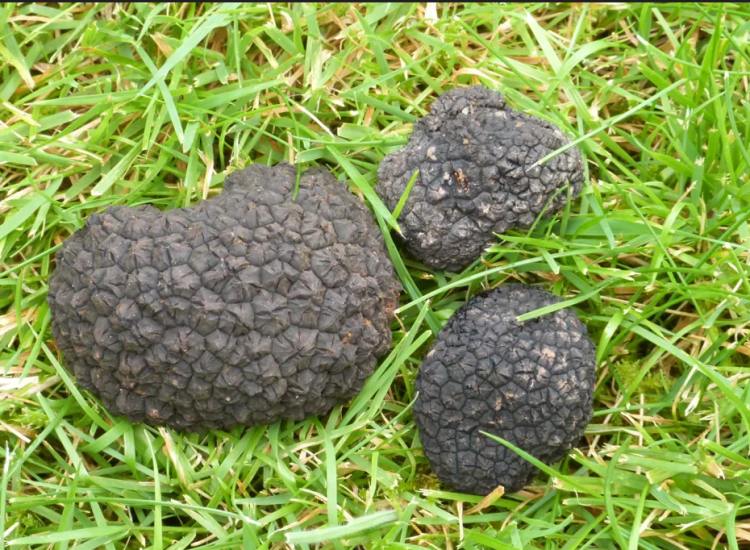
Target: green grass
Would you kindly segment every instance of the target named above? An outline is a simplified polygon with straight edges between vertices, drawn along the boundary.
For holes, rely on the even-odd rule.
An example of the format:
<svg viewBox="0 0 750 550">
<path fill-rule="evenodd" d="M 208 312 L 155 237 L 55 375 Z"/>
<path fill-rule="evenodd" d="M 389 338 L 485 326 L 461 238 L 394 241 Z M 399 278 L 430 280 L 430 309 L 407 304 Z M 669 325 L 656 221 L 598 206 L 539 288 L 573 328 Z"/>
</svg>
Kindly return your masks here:
<svg viewBox="0 0 750 550">
<path fill-rule="evenodd" d="M 44 3 L 0 6 L 0 368 L 0 544 L 37 549 L 317 548 L 616 549 L 737 549 L 750 546 L 750 225 L 750 100 L 750 7 L 739 4 L 466 5 L 450 4 L 285 5 L 65 4 Z M 327 166 L 374 210 L 405 289 L 394 329 L 394 346 L 356 400 L 322 418 L 198 435 L 140 426 L 109 416 L 96 399 L 77 390 L 53 344 L 45 297 L 55 249 L 91 214 L 116 204 L 183 207 L 220 192 L 226 173 L 249 164 L 285 161 Z M 420 359 L 445 320 L 474 293 L 513 280 L 542 284 L 579 312 L 599 348 L 594 419 L 585 432 L 588 443 L 542 473 L 525 491 L 488 500 L 452 493 L 436 481 L 421 450 L 410 407 Z M 404 254 L 392 239 L 397 223 L 373 193 L 379 160 L 405 143 L 412 124 L 444 90 L 480 83 L 500 91 L 516 109 L 554 121 L 576 140 L 586 159 L 587 182 L 581 198 L 527 232 L 510 232 L 464 273 L 431 272 Z"/>
</svg>

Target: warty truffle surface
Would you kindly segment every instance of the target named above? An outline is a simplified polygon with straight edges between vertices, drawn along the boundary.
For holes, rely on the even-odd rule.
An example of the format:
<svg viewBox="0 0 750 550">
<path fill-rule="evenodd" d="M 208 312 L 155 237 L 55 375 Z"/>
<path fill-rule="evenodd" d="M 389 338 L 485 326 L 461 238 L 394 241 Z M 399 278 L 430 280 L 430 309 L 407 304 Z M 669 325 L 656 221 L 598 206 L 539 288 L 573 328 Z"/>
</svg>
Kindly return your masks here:
<svg viewBox="0 0 750 550">
<path fill-rule="evenodd" d="M 411 254 L 431 268 L 459 271 L 480 257 L 487 248 L 496 242 L 495 233 L 501 234 L 512 228 L 529 228 L 540 213 L 550 214 L 562 208 L 568 200 L 568 184 L 571 198 L 578 197 L 584 181 L 583 160 L 577 148 L 571 148 L 539 166 L 533 166 L 538 160 L 570 142 L 558 127 L 542 119 L 517 112 L 508 106 L 501 95 L 482 86 L 449 90 L 433 103 L 430 114 L 417 121 L 405 147 L 387 156 L 380 164 L 376 192 L 391 210 L 395 209 L 415 172 L 420 170 L 398 219 L 407 248 Z"/>
<path fill-rule="evenodd" d="M 507 447 L 480 432 L 486 432 L 506 440 L 547 464 L 558 461 L 578 442 L 591 418 L 596 367 L 595 347 L 573 309 L 562 309 L 526 322 L 515 320 L 520 315 L 559 302 L 558 298 L 540 288 L 513 284 L 475 296 L 455 312 L 440 333 L 421 365 L 416 381 L 417 396 L 413 411 L 423 449 L 434 472 L 443 483 L 461 492 L 484 495 L 503 484 L 506 493 L 518 491 L 534 478 L 537 468 Z"/>
<path fill-rule="evenodd" d="M 151 206 L 115 207 L 89 217 L 84 227 L 67 239 L 56 255 L 56 268 L 51 277 L 48 302 L 52 312 L 52 331 L 68 367 L 82 387 L 99 396 L 109 412 L 140 422 L 192 430 L 272 423 L 282 418 L 298 419 L 323 413 L 355 396 L 391 342 L 389 323 L 400 289 L 382 237 L 368 209 L 325 169 L 310 169 L 301 175 L 295 199 L 296 167 L 284 164 L 273 167 L 255 165 L 227 176 L 222 194 L 189 207 L 163 212 Z"/>
</svg>

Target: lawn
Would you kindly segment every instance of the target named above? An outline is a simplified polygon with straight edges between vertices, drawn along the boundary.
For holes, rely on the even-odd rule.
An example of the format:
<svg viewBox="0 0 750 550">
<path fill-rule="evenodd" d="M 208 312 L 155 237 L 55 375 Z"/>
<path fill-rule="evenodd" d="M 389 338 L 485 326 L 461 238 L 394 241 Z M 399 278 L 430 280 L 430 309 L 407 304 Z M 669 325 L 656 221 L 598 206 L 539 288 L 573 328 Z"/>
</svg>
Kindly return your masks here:
<svg viewBox="0 0 750 550">
<path fill-rule="evenodd" d="M 41 549 L 334 548 L 537 549 L 718 549 L 750 546 L 750 183 L 750 101 L 750 6 L 739 4 L 186 4 L 10 4 L 0 7 L 0 367 L 0 458 L 0 546 Z M 52 340 L 46 296 L 56 248 L 90 216 L 116 204 L 152 204 L 164 210 L 189 205 L 220 192 L 227 173 L 254 163 L 275 164 L 284 161 L 329 168 L 376 213 L 405 291 L 393 326 L 393 346 L 357 399 L 324 417 L 197 435 L 139 425 L 108 415 L 96 398 L 78 390 Z M 580 446 L 519 493 L 484 499 L 450 492 L 430 472 L 411 413 L 415 375 L 432 339 L 452 313 L 476 292 L 512 281 L 541 284 L 576 310 L 599 349 L 594 417 Z M 525 231 L 499 235 L 495 246 L 462 273 L 431 271 L 407 255 L 372 192 L 381 159 L 404 145 L 414 123 L 443 91 L 481 83 L 502 93 L 514 108 L 556 123 L 576 142 L 585 159 L 586 181 L 582 195 L 563 211 Z"/>
</svg>

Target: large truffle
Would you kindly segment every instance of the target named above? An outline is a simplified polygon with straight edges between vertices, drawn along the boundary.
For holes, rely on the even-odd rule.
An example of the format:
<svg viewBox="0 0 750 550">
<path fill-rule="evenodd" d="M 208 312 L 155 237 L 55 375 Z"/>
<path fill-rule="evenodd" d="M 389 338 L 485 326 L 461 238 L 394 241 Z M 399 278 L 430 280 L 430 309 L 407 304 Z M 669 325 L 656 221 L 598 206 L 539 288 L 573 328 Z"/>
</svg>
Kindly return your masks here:
<svg viewBox="0 0 750 550">
<path fill-rule="evenodd" d="M 377 193 L 391 210 L 395 209 L 415 172 L 420 171 L 398 218 L 408 250 L 417 258 L 432 268 L 458 271 L 476 260 L 496 239 L 493 233 L 502 233 L 511 228 L 528 228 L 550 203 L 546 214 L 559 210 L 567 202 L 568 192 L 564 187 L 569 185 L 572 198 L 580 193 L 584 179 L 582 158 L 577 148 L 571 148 L 539 166 L 533 166 L 538 160 L 569 143 L 568 138 L 554 125 L 542 119 L 517 112 L 507 105 L 501 95 L 481 86 L 446 91 L 433 103 L 430 114 L 416 122 L 407 146 L 387 156 L 380 165 Z"/>
<path fill-rule="evenodd" d="M 490 433 L 508 441 L 547 464 L 557 461 L 580 439 L 591 416 L 596 363 L 595 348 L 584 326 L 571 309 L 562 309 L 526 322 L 517 322 L 517 316 L 559 302 L 558 298 L 538 288 L 512 284 L 474 297 L 457 311 L 440 333 L 421 366 L 416 382 L 418 396 L 414 406 L 414 414 L 423 450 L 440 481 L 462 492 L 484 495 L 503 484 L 506 492 L 515 492 L 528 483 L 536 473 L 536 467 L 511 450 L 480 432 Z"/>
<path fill-rule="evenodd" d="M 71 236 L 57 253 L 48 296 L 54 337 L 79 385 L 99 396 L 109 411 L 136 421 L 192 430 L 272 423 L 281 418 L 301 419 L 307 415 L 322 414 L 356 394 L 391 343 L 390 315 L 397 303 L 399 286 L 381 236 L 367 208 L 324 168 L 303 172 L 294 198 L 297 170 L 287 164 L 271 167 L 256 165 L 228 176 L 222 194 L 191 207 L 162 212 L 152 206 L 114 207 L 89 217 L 84 228 Z"/>
</svg>

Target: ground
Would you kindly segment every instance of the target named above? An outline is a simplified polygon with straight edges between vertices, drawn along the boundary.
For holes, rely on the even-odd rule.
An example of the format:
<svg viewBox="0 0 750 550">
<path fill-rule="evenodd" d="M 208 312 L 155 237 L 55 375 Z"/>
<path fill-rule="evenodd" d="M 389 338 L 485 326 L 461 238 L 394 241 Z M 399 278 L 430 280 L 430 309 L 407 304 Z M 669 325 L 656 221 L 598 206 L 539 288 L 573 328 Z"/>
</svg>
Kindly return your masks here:
<svg viewBox="0 0 750 550">
<path fill-rule="evenodd" d="M 750 160 L 749 147 L 750 7 L 740 4 L 222 4 L 39 4 L 0 6 L 0 401 L 0 544 L 17 548 L 96 549 L 345 548 L 736 549 L 750 545 L 749 364 Z M 114 204 L 152 204 L 164 209 L 188 205 L 220 192 L 226 173 L 249 164 L 283 162 L 329 166 L 376 214 L 405 291 L 393 326 L 394 346 L 357 398 L 323 418 L 196 435 L 135 425 L 108 415 L 91 395 L 77 390 L 54 345 L 45 297 L 55 249 L 91 214 Z M 542 284 L 576 310 L 599 347 L 595 415 L 580 446 L 519 493 L 485 499 L 452 493 L 431 475 L 411 416 L 415 372 L 434 335 L 455 309 L 480 290 L 511 281 Z M 527 231 L 498 236 L 497 245 L 462 273 L 433 272 L 404 255 L 393 217 L 373 193 L 379 161 L 405 143 L 413 123 L 444 90 L 479 83 L 500 91 L 513 107 L 556 123 L 582 148 L 587 174 L 583 195 L 562 212 Z"/>
</svg>

